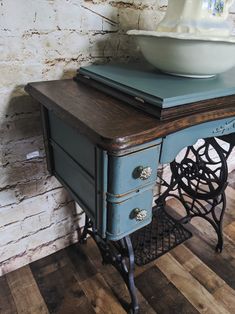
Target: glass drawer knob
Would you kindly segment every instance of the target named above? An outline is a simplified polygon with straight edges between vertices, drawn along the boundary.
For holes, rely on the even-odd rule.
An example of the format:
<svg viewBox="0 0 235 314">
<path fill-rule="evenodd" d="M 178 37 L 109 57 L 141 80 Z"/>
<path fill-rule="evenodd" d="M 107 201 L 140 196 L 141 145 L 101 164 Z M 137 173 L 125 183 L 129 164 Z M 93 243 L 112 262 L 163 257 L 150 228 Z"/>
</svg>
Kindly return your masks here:
<svg viewBox="0 0 235 314">
<path fill-rule="evenodd" d="M 138 168 L 139 178 L 142 180 L 146 180 L 151 176 L 152 172 L 152 168 L 148 166 L 146 167 L 142 167 L 142 166 Z"/>
<path fill-rule="evenodd" d="M 135 210 L 134 208 L 134 218 L 138 221 L 143 221 L 147 216 L 147 211 L 143 209 L 136 208 Z"/>
</svg>

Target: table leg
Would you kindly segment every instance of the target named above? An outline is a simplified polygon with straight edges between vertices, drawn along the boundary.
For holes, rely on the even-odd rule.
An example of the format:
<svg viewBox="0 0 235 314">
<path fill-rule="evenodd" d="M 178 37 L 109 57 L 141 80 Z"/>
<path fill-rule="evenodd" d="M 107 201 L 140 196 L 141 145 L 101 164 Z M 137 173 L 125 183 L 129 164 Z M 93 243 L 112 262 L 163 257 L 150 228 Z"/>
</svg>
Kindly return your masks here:
<svg viewBox="0 0 235 314">
<path fill-rule="evenodd" d="M 161 182 L 167 189 L 159 198 L 156 202 L 158 204 L 165 204 L 166 199 L 169 197 L 173 197 L 180 201 L 185 209 L 186 215 L 179 221 L 183 223 L 187 223 L 194 217 L 200 217 L 206 220 L 212 225 L 216 232 L 218 239 L 216 247 L 216 251 L 221 252 L 223 247 L 223 235 L 222 228 L 223 218 L 226 207 L 226 201 L 225 190 L 227 186 L 228 173 L 227 160 L 235 144 L 231 142 L 227 150 L 220 146 L 219 142 L 214 138 L 209 138 L 204 140 L 204 143 L 197 148 L 193 146 L 187 148 L 187 150 L 183 158 L 179 161 L 176 160 L 171 163 L 172 178 L 170 184 L 161 179 Z M 214 156 L 214 152 L 216 152 L 216 156 Z M 211 155 L 213 152 L 213 158 Z"/>
<path fill-rule="evenodd" d="M 86 215 L 86 221 L 84 229 L 79 241 L 81 243 L 85 242 L 88 234 L 93 238 L 97 245 L 101 254 L 104 264 L 110 264 L 114 266 L 119 272 L 126 284 L 128 288 L 131 298 L 130 313 L 137 314 L 139 310 L 139 307 L 134 279 L 135 259 L 131 240 L 129 236 L 127 236 L 122 239 L 118 241 L 109 241 L 99 236 L 92 223 L 90 219 Z"/>
</svg>

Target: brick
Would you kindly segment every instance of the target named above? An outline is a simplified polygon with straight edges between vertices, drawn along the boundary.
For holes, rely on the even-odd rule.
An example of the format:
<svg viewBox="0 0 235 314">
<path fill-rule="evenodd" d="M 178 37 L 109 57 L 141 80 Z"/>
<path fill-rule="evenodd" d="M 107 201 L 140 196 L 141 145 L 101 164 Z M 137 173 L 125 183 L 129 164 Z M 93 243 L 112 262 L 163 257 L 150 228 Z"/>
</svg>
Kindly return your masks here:
<svg viewBox="0 0 235 314">
<path fill-rule="evenodd" d="M 71 198 L 55 178 L 50 176 L 46 170 L 45 155 L 43 145 L 38 104 L 23 92 L 24 85 L 30 81 L 35 81 L 65 78 L 71 78 L 79 66 L 95 62 L 103 63 L 116 58 L 120 61 L 139 56 L 136 44 L 133 39 L 126 35 L 126 31 L 130 29 L 154 29 L 166 10 L 167 0 L 136 0 L 114 1 L 95 0 L 91 1 L 63 0 L 33 1 L 29 0 L 0 0 L 0 136 L 0 259 L 0 275 L 52 253 L 77 240 L 76 227 L 84 225 L 84 215 L 78 206 L 75 212 L 72 202 L 67 205 Z M 33 151 L 39 151 L 40 157 L 33 160 L 26 161 L 26 155 Z M 235 152 L 229 159 L 229 170 L 234 168 Z M 169 166 L 164 164 L 164 178 L 170 177 Z M 231 14 L 230 18 L 234 23 L 235 15 Z"/>
<path fill-rule="evenodd" d="M 36 216 L 46 211 L 50 212 L 58 208 L 62 205 L 67 203 L 71 201 L 71 198 L 64 189 L 60 188 L 53 191 L 49 191 L 49 192 L 29 199 L 23 200 L 20 204 L 16 204 L 0 208 L 0 213 L 1 217 L 0 224 L 0 228 L 5 228 L 9 225 L 22 221 L 32 216 Z"/>
<path fill-rule="evenodd" d="M 12 121 L 7 121 L 5 118 L 4 120 L 0 126 L 0 134 L 1 132 L 0 142 L 2 145 L 8 143 L 12 141 L 18 141 L 20 140 L 32 138 L 36 136 L 40 136 L 42 133 L 40 117 L 39 111 L 34 113 L 30 114 L 23 118 L 19 116 L 18 118 Z"/>
<path fill-rule="evenodd" d="M 21 162 L 26 161 L 28 157 L 26 156 L 29 154 L 37 151 L 39 155 L 39 158 L 43 158 L 45 157 L 45 153 L 44 148 L 43 139 L 41 135 L 34 137 L 30 137 L 29 139 L 25 139 L 8 143 L 4 145 L 5 144 L 0 144 L 0 166 L 2 166 L 6 165 L 10 163 Z"/>
<path fill-rule="evenodd" d="M 16 62 L 12 62 L 8 61 L 10 62 L 0 62 L 0 69 L 1 73 L 0 80 L 0 86 L 5 87 L 14 86 L 22 84 L 26 84 L 31 81 L 36 81 L 42 79 L 42 64 L 38 63 L 30 63 L 28 64 Z"/>
<path fill-rule="evenodd" d="M 2 0 L 2 5 L 0 8 L 1 19 L 0 22 L 0 29 L 7 29 L 18 32 L 30 29 L 45 30 L 52 29 L 56 28 L 56 22 L 55 18 L 56 16 L 53 3 L 50 3 L 50 1 L 42 1 L 20 0 L 15 1 L 13 0 Z"/>
<path fill-rule="evenodd" d="M 81 1 L 68 1 L 64 2 L 63 0 L 58 0 L 60 1 L 56 1 L 56 7 L 55 5 L 56 15 L 56 23 L 59 29 L 73 29 L 77 30 L 81 29 L 81 23 L 82 17 L 84 13 L 81 7 Z"/>
</svg>

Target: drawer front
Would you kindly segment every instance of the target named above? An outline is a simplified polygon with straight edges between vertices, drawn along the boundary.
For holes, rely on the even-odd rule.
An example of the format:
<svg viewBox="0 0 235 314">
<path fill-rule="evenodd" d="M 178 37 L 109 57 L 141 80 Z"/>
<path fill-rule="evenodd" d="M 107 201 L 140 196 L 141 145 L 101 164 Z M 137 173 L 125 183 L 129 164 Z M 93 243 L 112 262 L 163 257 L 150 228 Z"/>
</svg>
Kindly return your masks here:
<svg viewBox="0 0 235 314">
<path fill-rule="evenodd" d="M 62 147 L 64 151 L 65 151 L 71 156 L 90 174 L 94 177 L 95 175 L 95 146 L 83 136 L 77 132 L 77 131 L 66 124 L 50 111 L 48 111 L 49 120 L 50 128 L 50 135 L 51 139 Z"/>
<path fill-rule="evenodd" d="M 149 189 L 138 192 L 139 193 L 123 202 L 117 203 L 108 203 L 107 222 L 107 230 L 106 234 L 108 239 L 116 241 L 133 232 L 138 229 L 142 228 L 151 222 L 152 218 L 152 209 L 153 193 L 153 189 Z"/>
<path fill-rule="evenodd" d="M 113 156 L 109 156 L 109 186 L 108 191 L 110 194 L 119 195 L 124 194 L 128 192 L 142 187 L 148 184 L 155 182 L 157 177 L 157 170 L 159 158 L 160 150 L 160 144 L 147 149 L 130 154 L 125 156 L 119 157 Z"/>
<path fill-rule="evenodd" d="M 73 159 L 69 156 L 55 143 L 51 142 L 52 150 L 53 148 L 54 166 L 54 173 L 57 178 L 61 181 L 64 186 L 66 186 L 80 206 L 86 210 L 94 220 L 95 214 L 95 201 L 96 197 L 95 190 L 95 183 L 92 177 L 87 174 Z"/>
</svg>

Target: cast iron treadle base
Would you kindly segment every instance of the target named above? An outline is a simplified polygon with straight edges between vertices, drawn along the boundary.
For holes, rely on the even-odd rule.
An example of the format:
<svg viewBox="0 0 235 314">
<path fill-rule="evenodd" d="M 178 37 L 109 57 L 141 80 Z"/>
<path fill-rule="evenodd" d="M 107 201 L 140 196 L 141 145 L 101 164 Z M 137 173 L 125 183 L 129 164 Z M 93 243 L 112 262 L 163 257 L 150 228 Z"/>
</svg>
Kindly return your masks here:
<svg viewBox="0 0 235 314">
<path fill-rule="evenodd" d="M 192 233 L 185 228 L 178 222 L 173 219 L 170 215 L 166 213 L 163 207 L 153 207 L 153 218 L 151 223 L 145 227 L 133 233 L 131 237 L 135 258 L 135 263 L 140 266 L 148 263 L 156 259 L 174 248 L 188 239 L 192 237 Z"/>
</svg>

